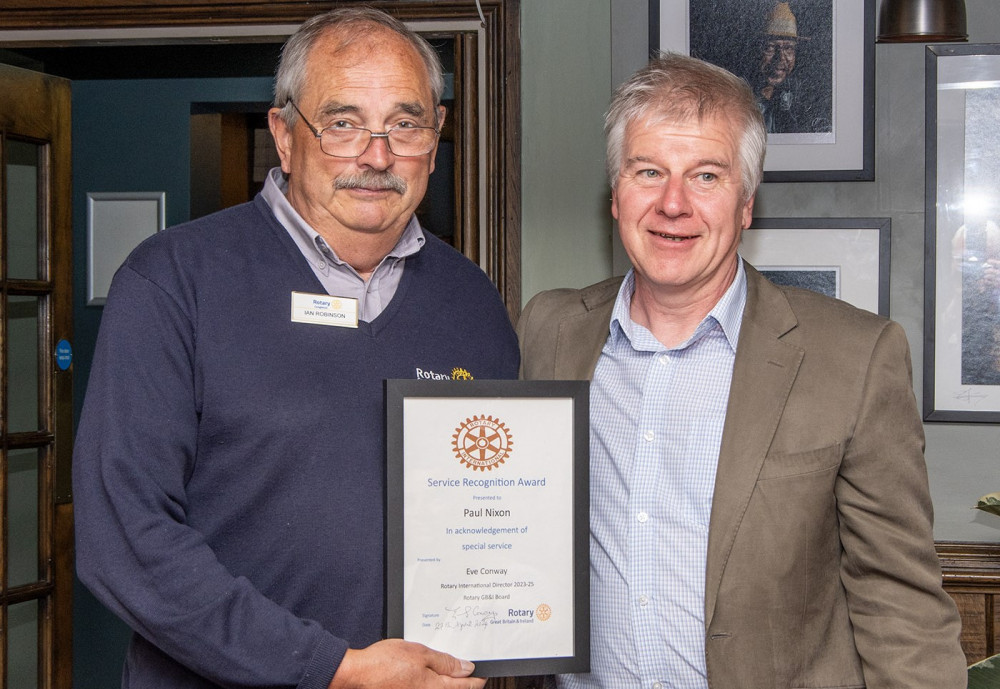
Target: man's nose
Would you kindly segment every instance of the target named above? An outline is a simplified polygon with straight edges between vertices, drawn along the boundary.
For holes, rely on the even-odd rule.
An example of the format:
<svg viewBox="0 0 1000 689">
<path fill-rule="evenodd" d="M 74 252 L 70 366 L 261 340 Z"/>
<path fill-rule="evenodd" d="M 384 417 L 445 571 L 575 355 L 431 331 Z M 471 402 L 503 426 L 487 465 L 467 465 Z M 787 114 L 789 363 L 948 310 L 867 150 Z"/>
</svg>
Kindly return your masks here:
<svg viewBox="0 0 1000 689">
<path fill-rule="evenodd" d="M 387 133 L 372 133 L 367 148 L 356 158 L 358 166 L 367 166 L 373 169 L 383 170 L 389 167 L 393 162 L 395 157 L 389 146 Z"/>
<path fill-rule="evenodd" d="M 677 217 L 685 215 L 690 212 L 690 203 L 688 195 L 688 191 L 682 179 L 671 178 L 665 184 L 660 197 L 658 206 L 661 213 L 669 217 Z"/>
</svg>

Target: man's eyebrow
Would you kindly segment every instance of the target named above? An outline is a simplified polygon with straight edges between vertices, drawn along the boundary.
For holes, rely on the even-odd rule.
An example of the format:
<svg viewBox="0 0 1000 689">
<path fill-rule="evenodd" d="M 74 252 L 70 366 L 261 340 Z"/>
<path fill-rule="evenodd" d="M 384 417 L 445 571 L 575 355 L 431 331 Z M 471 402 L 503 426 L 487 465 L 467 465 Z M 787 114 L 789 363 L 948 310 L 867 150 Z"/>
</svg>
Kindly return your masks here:
<svg viewBox="0 0 1000 689">
<path fill-rule="evenodd" d="M 345 114 L 356 115 L 361 115 L 361 108 L 356 105 L 335 101 L 331 101 L 323 106 L 320 113 L 322 117 L 327 118 Z M 414 101 L 405 101 L 396 103 L 395 110 L 418 118 L 423 117 L 426 113 L 426 109 L 421 103 Z"/>
<path fill-rule="evenodd" d="M 646 156 L 638 155 L 630 157 L 625 160 L 625 166 L 629 166 L 635 164 L 639 164 L 652 162 L 652 159 Z"/>
<path fill-rule="evenodd" d="M 729 170 L 733 167 L 731 164 L 712 158 L 698 160 L 696 167 L 713 167 L 725 170 Z M 632 165 L 649 163 L 658 164 L 650 157 L 641 155 L 637 155 L 626 159 L 625 164 L 626 167 Z"/>
<path fill-rule="evenodd" d="M 357 106 L 334 101 L 325 104 L 320 111 L 320 115 L 325 118 L 338 115 L 351 114 L 359 114 L 361 110 Z"/>
<path fill-rule="evenodd" d="M 703 159 L 699 161 L 697 167 L 702 167 L 706 166 L 719 168 L 724 170 L 728 170 L 732 167 L 729 163 L 714 159 L 708 158 L 710 159 Z"/>
<path fill-rule="evenodd" d="M 400 111 L 415 117 L 421 117 L 426 114 L 426 110 L 421 103 L 414 101 L 410 101 L 408 102 L 402 102 L 397 104 L 397 109 Z"/>
</svg>

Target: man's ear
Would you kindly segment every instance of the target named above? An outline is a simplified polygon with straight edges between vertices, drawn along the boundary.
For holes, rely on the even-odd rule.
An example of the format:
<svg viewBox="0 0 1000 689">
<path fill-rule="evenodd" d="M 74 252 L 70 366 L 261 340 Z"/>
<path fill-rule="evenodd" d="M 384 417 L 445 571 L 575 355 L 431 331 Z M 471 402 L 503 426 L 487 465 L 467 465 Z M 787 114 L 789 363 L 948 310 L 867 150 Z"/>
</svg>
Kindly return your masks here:
<svg viewBox="0 0 1000 689">
<path fill-rule="evenodd" d="M 446 119 L 447 109 L 442 104 L 437 107 L 437 127 L 439 134 L 443 127 Z M 438 144 L 440 140 L 440 135 L 429 155 L 429 173 L 434 172 Z"/>
<path fill-rule="evenodd" d="M 751 225 L 753 217 L 753 210 L 755 198 L 755 195 L 746 201 L 742 209 L 742 217 L 741 230 L 746 229 Z"/>
<path fill-rule="evenodd" d="M 291 129 L 280 115 L 280 108 L 271 108 L 268 112 L 268 123 L 281 163 L 281 169 L 287 175 L 290 171 L 290 164 L 292 141 L 292 136 Z"/>
</svg>

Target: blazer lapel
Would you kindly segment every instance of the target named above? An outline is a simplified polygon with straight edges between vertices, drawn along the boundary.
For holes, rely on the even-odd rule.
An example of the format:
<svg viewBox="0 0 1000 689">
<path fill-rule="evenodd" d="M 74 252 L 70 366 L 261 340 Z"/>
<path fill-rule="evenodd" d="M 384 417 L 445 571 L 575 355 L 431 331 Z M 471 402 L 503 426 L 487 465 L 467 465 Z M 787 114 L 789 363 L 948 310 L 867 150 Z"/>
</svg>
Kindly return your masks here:
<svg viewBox="0 0 1000 689">
<path fill-rule="evenodd" d="M 747 300 L 740 332 L 716 476 L 710 525 L 706 571 L 705 618 L 706 630 L 711 622 L 725 566 L 738 530 L 803 356 L 801 348 L 780 339 L 797 325 L 795 317 L 783 293 L 745 263 L 747 273 Z"/>
</svg>

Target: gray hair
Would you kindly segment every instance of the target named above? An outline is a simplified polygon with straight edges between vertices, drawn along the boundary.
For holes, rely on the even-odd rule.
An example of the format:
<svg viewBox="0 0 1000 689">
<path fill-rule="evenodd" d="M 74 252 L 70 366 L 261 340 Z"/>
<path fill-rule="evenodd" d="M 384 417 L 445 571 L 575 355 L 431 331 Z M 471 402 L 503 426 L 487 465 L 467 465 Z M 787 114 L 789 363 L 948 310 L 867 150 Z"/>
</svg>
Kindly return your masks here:
<svg viewBox="0 0 1000 689">
<path fill-rule="evenodd" d="M 624 153 L 625 135 L 628 124 L 648 116 L 658 117 L 671 121 L 700 121 L 707 116 L 721 115 L 730 118 L 738 128 L 739 154 L 744 200 L 749 200 L 756 192 L 762 178 L 767 135 L 764 121 L 751 89 L 745 80 L 720 67 L 698 59 L 674 53 L 659 53 L 615 91 L 605 119 L 604 129 L 607 149 L 607 173 L 612 189 L 617 185 Z"/>
<path fill-rule="evenodd" d="M 388 30 L 397 34 L 410 43 L 418 53 L 427 71 L 434 106 L 440 105 L 444 89 L 444 79 L 442 65 L 436 52 L 423 37 L 408 28 L 400 21 L 382 11 L 367 7 L 337 9 L 313 17 L 303 23 L 284 45 L 275 80 L 273 107 L 282 109 L 279 115 L 288 125 L 294 124 L 297 114 L 289 103 L 300 98 L 306 74 L 306 67 L 309 54 L 316 41 L 329 32 L 338 32 L 339 43 L 338 49 L 344 48 L 360 37 L 365 37 L 381 30 Z M 438 114 L 435 106 L 435 125 L 437 121 Z"/>
</svg>

